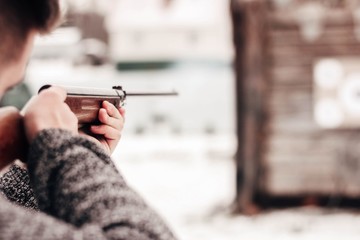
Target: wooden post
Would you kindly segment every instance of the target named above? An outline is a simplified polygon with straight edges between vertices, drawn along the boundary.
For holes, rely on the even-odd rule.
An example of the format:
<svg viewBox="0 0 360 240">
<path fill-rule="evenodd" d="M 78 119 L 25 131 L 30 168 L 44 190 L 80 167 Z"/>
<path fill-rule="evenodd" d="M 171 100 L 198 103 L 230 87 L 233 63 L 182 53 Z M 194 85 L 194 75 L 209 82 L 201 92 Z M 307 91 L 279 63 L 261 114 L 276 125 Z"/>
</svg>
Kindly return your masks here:
<svg viewBox="0 0 360 240">
<path fill-rule="evenodd" d="M 244 213 L 251 214 L 254 210 L 254 203 L 255 197 L 259 188 L 259 178 L 261 173 L 263 145 L 265 141 L 264 136 L 265 109 L 264 104 L 265 88 L 266 84 L 265 77 L 265 49 L 266 45 L 265 22 L 265 1 L 259 0 L 231 0 L 231 11 L 233 23 L 234 41 L 236 51 L 235 68 L 236 72 L 237 120 L 238 149 L 236 154 L 237 172 L 237 181 L 236 210 Z"/>
</svg>

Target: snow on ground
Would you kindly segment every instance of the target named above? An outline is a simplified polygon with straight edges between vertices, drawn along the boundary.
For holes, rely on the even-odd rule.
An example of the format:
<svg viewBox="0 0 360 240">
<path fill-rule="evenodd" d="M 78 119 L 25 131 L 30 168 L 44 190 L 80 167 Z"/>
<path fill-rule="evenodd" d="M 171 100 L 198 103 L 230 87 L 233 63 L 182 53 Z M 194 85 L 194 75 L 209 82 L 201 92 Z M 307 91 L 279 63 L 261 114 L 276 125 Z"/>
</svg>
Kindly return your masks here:
<svg viewBox="0 0 360 240">
<path fill-rule="evenodd" d="M 97 68 L 78 67 L 73 69 L 64 63 L 39 61 L 30 64 L 28 74 L 28 82 L 33 92 L 50 79 L 52 84 L 77 85 L 91 87 L 109 87 L 120 84 L 129 90 L 168 88 L 175 85 L 180 94 L 179 98 L 154 100 L 142 99 L 129 99 L 124 134 L 119 146 L 113 156 L 115 162 L 128 181 L 166 220 L 182 240 L 284 240 L 322 240 L 343 239 L 347 240 L 360 239 L 360 215 L 356 213 L 339 210 L 326 210 L 314 208 L 304 208 L 266 212 L 253 217 L 241 216 L 230 216 L 229 207 L 234 198 L 235 182 L 235 172 L 233 157 L 236 147 L 235 136 L 229 136 L 234 130 L 233 74 L 230 67 L 178 66 L 172 69 L 159 71 L 115 72 L 112 66 Z M 163 122 L 154 122 L 154 115 L 166 116 Z M 143 135 L 133 135 L 139 127 L 145 130 Z"/>
<path fill-rule="evenodd" d="M 234 197 L 235 183 L 235 170 L 232 158 L 235 148 L 234 138 L 227 136 L 213 136 L 189 135 L 185 136 L 157 135 L 125 135 L 113 156 L 115 162 L 129 183 L 162 215 L 182 240 L 274 240 L 296 240 L 347 239 L 345 240 L 359 239 L 360 233 L 360 213 L 342 210 L 311 208 L 302 208 L 264 212 L 256 216 L 249 217 L 240 215 L 234 216 L 230 214 L 229 207 Z"/>
</svg>

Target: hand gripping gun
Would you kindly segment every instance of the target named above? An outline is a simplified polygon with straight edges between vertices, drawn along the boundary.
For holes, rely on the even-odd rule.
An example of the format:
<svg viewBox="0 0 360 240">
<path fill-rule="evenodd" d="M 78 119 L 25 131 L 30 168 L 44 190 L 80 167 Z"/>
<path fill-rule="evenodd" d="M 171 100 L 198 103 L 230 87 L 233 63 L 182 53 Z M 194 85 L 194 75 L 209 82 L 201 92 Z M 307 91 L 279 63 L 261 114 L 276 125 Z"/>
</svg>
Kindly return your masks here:
<svg viewBox="0 0 360 240">
<path fill-rule="evenodd" d="M 94 124 L 98 123 L 98 113 L 102 105 L 103 100 L 112 103 L 116 108 L 124 106 L 127 97 L 164 96 L 176 96 L 179 94 L 175 91 L 169 92 L 137 92 L 129 93 L 123 90 L 122 86 L 116 86 L 111 89 L 74 87 L 68 86 L 59 86 L 66 90 L 67 96 L 65 102 L 78 119 L 79 124 L 79 128 L 90 124 Z M 26 162 L 26 157 L 28 146 L 23 124 L 23 118 L 19 110 L 13 107 L 6 107 L 4 108 L 0 108 L 0 170 L 14 161 L 18 159 Z M 45 85 L 38 90 L 40 92 L 52 86 L 50 85 Z"/>
</svg>

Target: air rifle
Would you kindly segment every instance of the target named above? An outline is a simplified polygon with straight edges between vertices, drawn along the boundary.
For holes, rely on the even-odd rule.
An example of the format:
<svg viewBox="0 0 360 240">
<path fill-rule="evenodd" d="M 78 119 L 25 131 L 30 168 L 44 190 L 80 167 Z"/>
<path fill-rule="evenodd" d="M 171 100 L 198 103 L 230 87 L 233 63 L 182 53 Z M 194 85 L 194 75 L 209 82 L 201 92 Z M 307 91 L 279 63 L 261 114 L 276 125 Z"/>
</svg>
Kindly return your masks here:
<svg viewBox="0 0 360 240">
<path fill-rule="evenodd" d="M 135 92 L 129 93 L 123 90 L 121 86 L 116 86 L 111 89 L 90 88 L 59 86 L 66 90 L 67 96 L 65 102 L 78 119 L 79 127 L 98 123 L 98 113 L 103 101 L 107 101 L 118 107 L 123 106 L 127 97 L 138 96 L 174 96 L 178 95 L 175 91 L 171 92 L 145 92 Z M 0 170 L 17 159 L 25 161 L 27 153 L 28 146 L 23 123 L 23 118 L 20 112 L 15 107 L 6 107 L 4 108 L 0 108 Z M 39 92 L 52 86 L 50 85 L 46 85 L 40 88 Z"/>
</svg>

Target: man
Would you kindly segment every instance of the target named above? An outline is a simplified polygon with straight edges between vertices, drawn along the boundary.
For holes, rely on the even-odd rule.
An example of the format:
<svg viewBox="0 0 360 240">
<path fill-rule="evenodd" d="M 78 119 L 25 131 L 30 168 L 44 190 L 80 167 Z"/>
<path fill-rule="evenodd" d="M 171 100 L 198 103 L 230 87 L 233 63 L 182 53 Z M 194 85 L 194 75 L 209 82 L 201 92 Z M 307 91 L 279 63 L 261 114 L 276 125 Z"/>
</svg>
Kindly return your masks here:
<svg viewBox="0 0 360 240">
<path fill-rule="evenodd" d="M 129 188 L 111 161 L 109 155 L 116 145 L 122 128 L 124 112 L 105 102 L 99 113 L 100 126 L 91 128 L 92 132 L 103 136 L 102 140 L 96 143 L 78 134 L 77 119 L 64 102 L 66 94 L 62 88 L 49 88 L 31 99 L 23 111 L 26 134 L 30 147 L 26 164 L 28 171 L 15 166 L 5 175 L 1 184 L 5 195 L 0 197 L 0 235 L 2 240 L 13 239 L 134 239 L 140 240 L 145 239 L 173 240 L 174 236 L 163 222 L 144 202 L 138 195 Z M 22 77 L 36 35 L 48 33 L 56 24 L 60 16 L 58 0 L 0 0 L 0 97 L 8 89 L 17 84 Z M 41 211 L 31 210 L 25 207 L 37 208 Z M 11 203 L 8 199 L 18 203 Z M 30 181 L 32 188 L 28 185 Z"/>
</svg>

